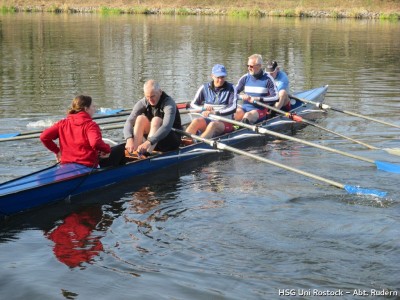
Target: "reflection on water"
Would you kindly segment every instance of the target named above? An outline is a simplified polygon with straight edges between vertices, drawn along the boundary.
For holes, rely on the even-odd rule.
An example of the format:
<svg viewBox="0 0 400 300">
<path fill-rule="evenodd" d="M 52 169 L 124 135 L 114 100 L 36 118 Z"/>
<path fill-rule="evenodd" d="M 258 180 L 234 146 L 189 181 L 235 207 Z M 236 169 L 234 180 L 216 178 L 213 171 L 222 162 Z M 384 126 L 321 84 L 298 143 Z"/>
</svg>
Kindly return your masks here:
<svg viewBox="0 0 400 300">
<path fill-rule="evenodd" d="M 155 192 L 152 192 L 149 187 L 144 187 L 132 195 L 132 200 L 127 202 L 128 208 L 128 212 L 124 214 L 124 218 L 126 223 L 132 223 L 136 224 L 138 231 L 145 235 L 151 234 L 152 228 L 151 224 L 155 221 L 164 221 L 168 219 L 167 215 L 161 216 L 161 211 L 155 208 L 159 205 L 160 201 L 154 197 L 156 197 Z M 151 213 L 144 219 L 137 219 L 133 216 L 140 215 L 144 215 L 151 211 Z M 138 248 L 139 251 L 145 251 L 145 249 Z M 134 213 L 132 214 L 128 213 L 130 209 Z"/>
<path fill-rule="evenodd" d="M 54 242 L 54 253 L 59 261 L 72 268 L 80 266 L 81 268 L 83 263 L 89 263 L 104 250 L 101 241 L 101 236 L 96 236 L 94 232 L 103 215 L 101 208 L 102 207 L 96 206 L 69 215 L 57 226 L 48 232 L 45 232 L 45 236 Z"/>
</svg>

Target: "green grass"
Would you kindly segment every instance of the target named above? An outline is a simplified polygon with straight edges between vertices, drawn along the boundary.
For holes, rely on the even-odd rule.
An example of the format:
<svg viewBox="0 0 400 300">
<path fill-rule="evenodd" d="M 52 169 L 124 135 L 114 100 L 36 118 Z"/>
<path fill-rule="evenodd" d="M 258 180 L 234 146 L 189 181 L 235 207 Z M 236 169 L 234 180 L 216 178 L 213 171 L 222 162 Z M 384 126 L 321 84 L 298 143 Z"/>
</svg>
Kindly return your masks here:
<svg viewBox="0 0 400 300">
<path fill-rule="evenodd" d="M 381 13 L 379 16 L 380 19 L 384 20 L 388 20 L 393 21 L 400 20 L 400 14 L 396 13 L 391 13 L 387 14 L 385 13 Z"/>
<path fill-rule="evenodd" d="M 17 11 L 17 9 L 15 7 L 11 6 L 12 7 L 2 6 L 0 10 L 1 13 L 3 14 L 12 13 L 16 13 Z"/>
<path fill-rule="evenodd" d="M 356 0 L 348 1 L 326 0 L 283 0 L 279 1 L 247 0 L 153 0 L 137 0 L 133 1 L 119 0 L 87 0 L 83 2 L 79 0 L 29 0 L 25 1 L 15 0 L 2 0 L 1 13 L 32 12 L 70 13 L 85 12 L 92 12 L 107 15 L 132 14 L 153 14 L 178 15 L 225 15 L 239 17 L 263 17 L 268 16 L 291 17 L 315 17 L 348 18 L 378 18 L 384 20 L 400 20 L 400 0 Z"/>
<path fill-rule="evenodd" d="M 102 6 L 98 11 L 100 14 L 105 15 L 113 15 L 122 14 L 125 12 L 122 9 L 118 8 L 114 8 L 106 7 Z"/>
</svg>

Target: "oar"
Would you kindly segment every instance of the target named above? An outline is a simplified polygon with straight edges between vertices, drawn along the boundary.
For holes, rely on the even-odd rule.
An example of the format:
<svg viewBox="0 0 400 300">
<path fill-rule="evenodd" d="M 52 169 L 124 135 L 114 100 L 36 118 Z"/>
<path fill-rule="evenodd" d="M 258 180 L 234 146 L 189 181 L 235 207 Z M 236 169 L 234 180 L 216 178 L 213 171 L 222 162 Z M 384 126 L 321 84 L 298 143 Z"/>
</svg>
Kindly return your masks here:
<svg viewBox="0 0 400 300">
<path fill-rule="evenodd" d="M 122 116 L 127 116 L 131 113 L 132 109 L 122 109 L 118 112 L 113 114 L 108 114 L 96 116 L 91 119 L 97 120 L 98 119 L 112 118 Z M 118 110 L 113 110 L 116 111 Z"/>
<path fill-rule="evenodd" d="M 27 136 L 27 138 L 31 138 L 30 136 L 35 134 L 39 134 L 44 130 L 34 130 L 30 131 L 22 132 L 4 133 L 0 133 L 0 141 L 14 137 L 21 136 Z M 116 109 L 112 110 L 112 114 L 110 110 L 106 115 L 97 116 L 93 117 L 93 120 L 95 120 L 107 118 L 125 116 L 129 115 L 131 110 L 128 111 L 130 112 L 125 112 L 128 110 L 124 109 Z M 113 121 L 109 122 L 112 123 L 116 123 Z M 106 122 L 102 123 L 106 125 Z"/>
<path fill-rule="evenodd" d="M 176 129 L 172 129 L 182 135 L 187 136 L 195 140 L 203 142 L 217 149 L 229 151 L 237 154 L 246 156 L 268 164 L 270 164 L 287 170 L 303 175 L 342 189 L 343 189 L 350 194 L 366 195 L 370 195 L 378 197 L 386 197 L 387 192 L 376 190 L 361 188 L 356 186 L 346 185 L 323 177 L 288 166 L 265 158 L 233 147 L 227 145 L 218 141 L 204 138 Z"/>
<path fill-rule="evenodd" d="M 44 130 L 38 130 L 34 131 L 30 131 L 22 133 L 10 134 L 1 134 L 0 137 L 0 142 L 12 141 L 28 139 L 38 138 L 43 131 Z M 100 125 L 104 125 L 118 123 L 125 123 L 125 119 L 116 119 L 118 120 L 113 120 L 105 122 L 97 123 Z"/>
<path fill-rule="evenodd" d="M 263 103 L 255 99 L 258 99 L 256 98 L 252 98 L 252 103 L 256 104 L 256 105 L 264 107 L 281 114 L 293 120 L 293 121 L 305 123 L 330 133 L 341 137 L 361 145 L 369 149 L 376 150 L 381 150 L 387 152 L 391 154 L 400 156 L 400 148 L 379 148 L 369 144 L 363 142 L 352 138 L 341 134 L 324 127 L 323 127 L 312 121 L 305 119 L 302 117 L 298 115 L 278 109 L 269 105 Z"/>
<path fill-rule="evenodd" d="M 128 112 L 128 115 L 132 110 L 132 108 L 128 108 L 114 109 L 104 108 L 106 109 L 101 109 L 96 113 L 103 115 L 103 116 L 94 117 L 93 119 L 98 119 L 107 117 L 111 117 L 115 115 L 121 115 L 127 112 Z M 180 103 L 176 103 L 177 108 L 180 109 L 189 109 L 190 107 L 190 103 L 184 102 Z"/>
<path fill-rule="evenodd" d="M 390 126 L 397 128 L 400 128 L 400 126 L 390 123 L 383 121 L 367 116 L 352 112 L 343 110 L 336 108 L 330 106 L 326 104 L 315 102 L 308 100 L 296 97 L 292 95 L 289 95 L 290 98 L 306 103 L 312 104 L 316 106 L 321 109 L 328 110 L 328 109 L 342 113 L 361 118 L 369 120 L 375 122 Z"/>
<path fill-rule="evenodd" d="M 34 139 L 39 138 L 42 131 L 34 133 L 22 135 L 20 136 L 15 136 L 7 138 L 4 138 L 0 139 L 0 142 L 14 141 L 21 140 Z M 124 127 L 124 123 L 126 122 L 121 123 L 121 121 L 117 121 L 114 123 L 120 123 L 116 125 L 111 125 L 107 126 L 107 124 L 111 124 L 115 122 L 113 122 L 99 124 L 101 130 L 106 130 L 119 129 Z"/>
<path fill-rule="evenodd" d="M 258 126 L 247 124 L 230 119 L 221 116 L 213 115 L 209 115 L 209 117 L 216 120 L 223 121 L 229 123 L 252 130 L 258 133 L 275 136 L 279 138 L 293 141 L 311 146 L 317 148 L 329 151 L 338 154 L 356 159 L 367 162 L 376 166 L 378 170 L 382 170 L 387 172 L 396 173 L 400 174 L 400 166 L 388 162 L 376 161 L 366 158 L 362 156 L 356 155 L 339 150 L 328 147 L 310 142 L 297 138 L 279 133 Z"/>
<path fill-rule="evenodd" d="M 0 142 L 15 141 L 19 140 L 34 139 L 40 137 L 41 132 L 43 131 L 33 131 L 31 132 L 27 132 L 22 135 L 12 136 L 8 137 L 0 138 Z M 111 121 L 102 123 L 99 123 L 101 130 L 106 130 L 119 129 L 124 127 L 125 120 L 115 120 Z M 182 114 L 187 114 L 197 112 L 199 111 L 195 111 L 187 110 L 189 111 L 179 112 Z M 105 126 L 103 125 L 112 124 L 114 123 L 120 123 L 116 125 Z"/>
<path fill-rule="evenodd" d="M 0 142 L 19 140 L 36 138 L 39 137 L 43 130 L 31 130 L 33 131 L 20 132 L 4 133 L 0 133 Z M 97 116 L 93 117 L 93 120 L 108 118 L 113 118 L 118 117 L 125 116 L 129 115 L 132 109 L 115 109 L 110 111 L 114 112 L 112 113 L 101 116 Z M 178 109 L 187 109 L 191 105 L 188 103 L 178 103 L 177 105 Z M 98 123 L 101 124 L 109 124 L 121 122 L 121 120 L 112 120 L 114 121 L 109 121 Z M 180 111 L 180 114 L 186 114 L 193 113 L 193 111 L 189 110 Z"/>
</svg>

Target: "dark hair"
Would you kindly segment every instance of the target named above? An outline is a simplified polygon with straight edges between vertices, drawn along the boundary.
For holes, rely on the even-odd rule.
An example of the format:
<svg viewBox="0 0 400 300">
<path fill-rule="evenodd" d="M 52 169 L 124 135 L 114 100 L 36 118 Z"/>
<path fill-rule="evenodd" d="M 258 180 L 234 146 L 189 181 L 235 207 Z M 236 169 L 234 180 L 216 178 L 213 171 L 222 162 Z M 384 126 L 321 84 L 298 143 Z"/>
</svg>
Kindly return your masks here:
<svg viewBox="0 0 400 300">
<path fill-rule="evenodd" d="M 92 103 L 92 99 L 90 96 L 80 95 L 78 96 L 76 96 L 73 100 L 71 106 L 68 111 L 68 114 L 75 114 L 79 112 L 84 110 L 86 108 L 90 107 L 90 106 Z"/>
</svg>

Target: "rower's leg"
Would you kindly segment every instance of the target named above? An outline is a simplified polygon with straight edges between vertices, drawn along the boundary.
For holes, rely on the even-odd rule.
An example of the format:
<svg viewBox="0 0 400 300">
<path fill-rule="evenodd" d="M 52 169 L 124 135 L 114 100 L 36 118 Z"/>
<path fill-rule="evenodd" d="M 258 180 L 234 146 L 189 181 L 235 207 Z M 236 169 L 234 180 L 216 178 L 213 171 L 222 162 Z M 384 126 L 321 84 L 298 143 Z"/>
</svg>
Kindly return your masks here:
<svg viewBox="0 0 400 300">
<path fill-rule="evenodd" d="M 243 109 L 239 107 L 238 107 L 235 114 L 234 113 L 234 118 L 236 121 L 240 121 L 242 120 L 245 113 Z"/>
<path fill-rule="evenodd" d="M 275 103 L 275 105 L 274 106 L 279 109 L 281 109 L 287 105 L 290 101 L 288 94 L 286 91 L 287 90 L 280 90 L 279 93 L 279 101 Z"/>
<path fill-rule="evenodd" d="M 155 134 L 158 129 L 162 126 L 163 120 L 159 117 L 153 117 L 153 118 L 150 124 L 150 130 L 148 136 L 149 137 L 150 137 Z M 153 144 L 149 149 L 150 154 L 153 151 L 157 144 Z"/>
<path fill-rule="evenodd" d="M 134 131 L 134 149 L 136 150 L 143 142 L 144 135 L 149 133 L 150 131 L 150 123 L 149 119 L 145 116 L 143 115 L 139 115 L 141 116 L 138 116 L 135 122 Z"/>
<path fill-rule="evenodd" d="M 191 134 L 197 134 L 198 131 L 203 132 L 206 130 L 207 124 L 204 118 L 197 118 L 193 120 L 187 128 L 186 131 L 187 132 Z"/>
<path fill-rule="evenodd" d="M 256 123 L 259 118 L 259 114 L 258 114 L 257 110 L 251 110 L 253 111 L 246 112 L 244 115 L 242 120 L 246 119 L 248 120 L 250 124 L 252 124 Z"/>
<path fill-rule="evenodd" d="M 120 144 L 111 148 L 111 153 L 109 157 L 104 159 L 101 159 L 99 163 L 101 168 L 102 167 L 103 167 L 123 165 L 126 163 L 125 154 L 125 144 Z"/>
<path fill-rule="evenodd" d="M 211 138 L 215 136 L 217 136 L 223 133 L 224 133 L 225 127 L 224 123 L 219 121 L 213 121 L 211 122 L 210 122 L 201 136 L 201 137 L 206 138 Z"/>
</svg>

